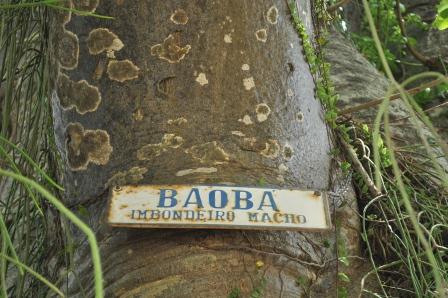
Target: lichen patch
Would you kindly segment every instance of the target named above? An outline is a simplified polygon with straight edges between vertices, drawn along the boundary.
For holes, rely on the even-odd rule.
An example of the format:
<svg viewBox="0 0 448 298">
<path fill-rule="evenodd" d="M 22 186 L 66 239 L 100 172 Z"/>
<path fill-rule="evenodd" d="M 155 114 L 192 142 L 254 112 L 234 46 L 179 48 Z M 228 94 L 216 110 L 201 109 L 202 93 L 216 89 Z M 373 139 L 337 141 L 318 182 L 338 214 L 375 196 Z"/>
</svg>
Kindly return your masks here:
<svg viewBox="0 0 448 298">
<path fill-rule="evenodd" d="M 58 77 L 57 86 L 57 94 L 61 105 L 63 109 L 67 110 L 73 108 L 80 114 L 84 114 L 88 112 L 96 111 L 101 101 L 101 96 L 99 91 L 97 87 L 90 85 L 87 81 L 83 80 L 76 82 L 72 81 L 67 75 L 60 73 Z"/>
<path fill-rule="evenodd" d="M 249 91 L 254 88 L 255 88 L 255 84 L 254 79 L 253 77 L 248 77 L 250 78 L 244 78 L 243 81 L 244 88 L 248 91 Z"/>
<path fill-rule="evenodd" d="M 257 138 L 253 137 L 245 137 L 247 138 L 243 138 L 241 144 L 240 142 L 240 147 L 242 150 L 255 152 L 259 153 L 265 149 L 266 147 L 266 142 L 261 141 L 263 140 L 258 140 Z"/>
<path fill-rule="evenodd" d="M 137 151 L 137 158 L 140 160 L 149 160 L 160 155 L 170 149 L 174 149 L 178 148 L 183 144 L 184 140 L 183 138 L 174 134 L 165 134 L 162 138 L 162 142 L 155 144 L 149 144 L 144 146 Z"/>
<path fill-rule="evenodd" d="M 278 168 L 280 173 L 284 173 L 288 171 L 289 169 L 286 165 L 282 163 L 283 164 L 280 164 Z"/>
<path fill-rule="evenodd" d="M 256 107 L 257 121 L 259 122 L 263 122 L 267 120 L 271 112 L 271 111 L 270 107 L 266 104 L 258 104 Z"/>
<path fill-rule="evenodd" d="M 246 125 L 252 125 L 253 123 L 253 122 L 250 116 L 249 115 L 245 115 L 245 116 L 242 117 L 244 118 L 237 120 L 240 122 L 241 122 Z"/>
<path fill-rule="evenodd" d="M 279 183 L 284 183 L 285 181 L 285 180 L 284 176 L 280 174 L 281 175 L 279 175 L 276 177 L 277 181 L 281 182 Z"/>
<path fill-rule="evenodd" d="M 189 19 L 186 13 L 183 9 L 176 9 L 172 15 L 171 14 L 170 20 L 174 23 L 178 25 L 185 25 L 187 24 Z"/>
<path fill-rule="evenodd" d="M 196 78 L 196 82 L 197 82 L 202 86 L 204 86 L 208 84 L 210 82 L 207 79 L 206 74 L 204 73 L 199 73 L 198 77 Z"/>
<path fill-rule="evenodd" d="M 188 122 L 186 118 L 182 117 L 180 117 L 176 119 L 169 119 L 167 122 L 168 125 L 173 125 L 180 126 L 187 123 Z"/>
<path fill-rule="evenodd" d="M 56 23 L 62 23 L 63 26 L 70 22 L 71 18 L 71 11 L 73 7 L 72 1 L 70 0 L 61 0 L 63 1 L 59 1 L 58 6 L 62 7 L 64 9 L 59 9 L 54 11 L 56 19 Z"/>
<path fill-rule="evenodd" d="M 241 68 L 243 71 L 249 71 L 250 70 L 250 66 L 247 64 L 243 64 Z"/>
<path fill-rule="evenodd" d="M 273 159 L 277 157 L 278 157 L 280 150 L 280 146 L 277 140 L 269 139 L 265 144 L 265 149 L 260 152 L 260 154 L 268 158 Z"/>
<path fill-rule="evenodd" d="M 267 30 L 265 29 L 260 29 L 255 32 L 255 35 L 258 41 L 265 43 L 266 42 L 268 37 Z"/>
<path fill-rule="evenodd" d="M 244 137 L 246 136 L 243 132 L 239 131 L 232 131 L 231 134 L 239 137 Z"/>
<path fill-rule="evenodd" d="M 144 116 L 143 111 L 142 113 L 142 109 L 138 109 L 132 114 L 132 118 L 133 120 L 138 122 L 143 120 Z"/>
<path fill-rule="evenodd" d="M 184 141 L 183 138 L 174 134 L 165 134 L 162 139 L 162 141 L 161 143 L 163 147 L 168 148 L 178 148 L 182 145 Z"/>
<path fill-rule="evenodd" d="M 218 142 L 214 141 L 202 144 L 193 146 L 185 151 L 188 154 L 194 159 L 201 163 L 205 163 L 209 164 L 211 163 L 216 164 L 221 164 L 225 163 L 229 161 L 229 156 Z"/>
<path fill-rule="evenodd" d="M 224 37 L 224 42 L 228 44 L 231 44 L 232 42 L 232 38 L 231 34 L 225 34 Z"/>
<path fill-rule="evenodd" d="M 61 37 L 59 42 L 58 53 L 59 61 L 62 68 L 70 70 L 76 68 L 78 64 L 79 54 L 79 41 L 77 36 L 73 33 L 69 31 L 64 30 Z"/>
<path fill-rule="evenodd" d="M 208 174 L 215 173 L 219 170 L 217 168 L 213 167 L 209 167 L 207 168 L 203 168 L 189 169 L 178 171 L 175 175 L 179 177 L 193 174 Z"/>
<path fill-rule="evenodd" d="M 130 80 L 137 79 L 139 74 L 139 68 L 131 61 L 127 59 L 125 60 L 120 60 L 122 61 L 114 60 L 110 61 L 108 65 L 107 73 L 108 73 L 110 79 L 113 80 L 120 82 L 124 82 L 128 80 Z"/>
<path fill-rule="evenodd" d="M 294 150 L 291 145 L 287 144 L 285 144 L 283 148 L 283 155 L 286 160 L 290 160 L 293 156 L 294 154 Z"/>
<path fill-rule="evenodd" d="M 272 6 L 268 11 L 266 17 L 269 23 L 274 25 L 277 24 L 278 20 L 278 10 L 276 6 Z"/>
<path fill-rule="evenodd" d="M 178 84 L 176 82 L 176 77 L 174 76 L 169 76 L 159 80 L 156 85 L 157 87 L 156 89 L 157 93 L 163 97 L 172 97 L 175 95 Z"/>
<path fill-rule="evenodd" d="M 79 123 L 70 123 L 66 129 L 66 153 L 69 167 L 74 171 L 85 170 L 90 162 L 99 165 L 104 165 L 108 163 L 111 154 L 113 150 L 110 141 L 109 134 L 103 130 L 85 130 L 83 126 Z"/>
<path fill-rule="evenodd" d="M 288 89 L 287 92 L 287 96 L 289 97 L 293 97 L 294 95 L 294 93 L 292 89 Z"/>
<path fill-rule="evenodd" d="M 97 55 L 105 51 L 108 52 L 108 56 L 114 56 L 113 52 L 121 50 L 124 46 L 123 42 L 118 38 L 118 36 L 106 28 L 99 28 L 92 30 L 89 34 L 87 41 L 88 49 L 89 49 L 89 53 L 93 55 Z"/>
<path fill-rule="evenodd" d="M 144 177 L 143 175 L 148 172 L 148 169 L 143 167 L 133 167 L 127 171 L 120 171 L 116 173 L 110 178 L 106 184 L 106 187 L 119 186 L 127 185 L 131 184 L 135 184 L 141 181 Z"/>
<path fill-rule="evenodd" d="M 73 5 L 76 10 L 86 12 L 94 12 L 98 6 L 100 0 L 72 0 Z"/>
<path fill-rule="evenodd" d="M 151 47 L 151 55 L 156 56 L 160 59 L 164 60 L 170 63 L 178 63 L 190 52 L 191 46 L 189 45 L 181 46 L 180 33 L 175 33 L 169 35 L 162 44 L 157 44 Z"/>
<path fill-rule="evenodd" d="M 302 121 L 303 123 L 304 117 L 304 116 L 302 112 L 298 112 L 296 115 L 296 117 L 297 121 L 301 123 Z"/>
</svg>

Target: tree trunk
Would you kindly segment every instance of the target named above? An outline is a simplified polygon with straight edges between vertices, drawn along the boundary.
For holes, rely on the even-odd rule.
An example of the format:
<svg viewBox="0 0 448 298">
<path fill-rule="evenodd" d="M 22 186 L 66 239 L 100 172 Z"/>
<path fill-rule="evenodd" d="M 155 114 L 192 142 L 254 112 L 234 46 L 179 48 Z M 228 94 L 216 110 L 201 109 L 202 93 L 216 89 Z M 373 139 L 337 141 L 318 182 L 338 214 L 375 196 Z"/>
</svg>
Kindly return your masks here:
<svg viewBox="0 0 448 298">
<path fill-rule="evenodd" d="M 336 295 L 337 277 L 336 230 L 320 233 L 193 230 L 127 229 L 109 228 L 105 221 L 108 187 L 122 184 L 222 184 L 256 186 L 262 184 L 286 188 L 330 189 L 330 144 L 321 106 L 314 94 L 314 81 L 302 52 L 301 42 L 292 24 L 286 0 L 177 0 L 91 1 L 72 0 L 75 9 L 94 11 L 102 15 L 113 16 L 113 20 L 64 14 L 58 15 L 54 41 L 58 74 L 53 98 L 56 141 L 66 164 L 64 179 L 67 204 L 74 209 L 84 206 L 89 210 L 88 222 L 96 232 L 101 250 L 107 297 L 227 297 L 234 289 L 240 289 L 242 298 L 260 289 L 266 297 L 298 297 L 302 296 L 331 297 Z M 92 296 L 93 286 L 88 246 L 81 234 L 75 234 L 80 243 L 76 253 L 78 279 L 72 278 L 69 287 L 70 293 Z M 296 5 L 307 29 L 312 34 L 312 12 L 309 1 L 301 0 Z"/>
</svg>

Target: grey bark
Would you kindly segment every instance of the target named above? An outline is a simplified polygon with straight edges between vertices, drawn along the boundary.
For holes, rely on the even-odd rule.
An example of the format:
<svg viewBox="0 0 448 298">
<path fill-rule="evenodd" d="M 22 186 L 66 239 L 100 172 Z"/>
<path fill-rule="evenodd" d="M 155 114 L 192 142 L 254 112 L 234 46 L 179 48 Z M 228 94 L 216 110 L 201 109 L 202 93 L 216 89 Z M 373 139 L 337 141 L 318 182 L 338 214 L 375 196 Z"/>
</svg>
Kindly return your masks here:
<svg viewBox="0 0 448 298">
<path fill-rule="evenodd" d="M 77 204 L 102 193 L 109 179 L 116 174 L 137 167 L 146 170 L 141 183 L 236 183 L 246 185 L 256 185 L 261 179 L 272 185 L 278 185 L 280 172 L 277 166 L 286 161 L 290 170 L 283 174 L 284 186 L 318 189 L 327 189 L 329 179 L 329 143 L 320 105 L 314 96 L 313 81 L 301 52 L 300 41 L 290 21 L 286 1 L 263 2 L 241 1 L 192 1 L 182 4 L 175 1 L 148 1 L 124 2 L 121 6 L 112 1 L 101 3 L 96 12 L 116 17 L 113 21 L 74 16 L 62 34 L 73 32 L 79 41 L 79 57 L 75 70 L 64 71 L 70 79 L 61 79 L 59 96 L 66 108 L 75 107 L 68 110 L 61 109 L 56 118 L 62 120 L 56 130 L 62 151 L 67 147 L 65 134 L 68 123 L 80 123 L 85 130 L 102 129 L 108 134 L 112 151 L 94 152 L 96 159 L 87 160 L 87 144 L 79 155 L 67 154 L 68 164 L 76 171 L 66 170 L 67 196 L 71 204 Z M 120 39 L 125 47 L 115 52 L 116 60 L 105 57 L 105 52 L 95 55 L 90 54 L 88 48 L 89 33 L 98 28 L 106 28 Z M 137 78 L 121 82 L 111 79 L 109 63 L 127 61 L 139 68 Z M 76 93 L 83 89 L 80 80 L 86 80 L 91 87 L 88 100 L 98 102 L 94 88 L 98 88 L 101 101 L 95 111 L 85 103 L 77 101 Z M 218 162 L 224 162 L 214 175 L 175 176 L 180 170 L 215 167 Z M 176 24 L 169 19 L 177 8 L 182 8 L 189 19 L 186 25 Z M 275 4 L 279 11 L 278 24 L 270 24 L 266 18 L 267 11 Z M 224 151 L 229 155 L 230 161 L 224 156 L 207 156 L 202 160 L 196 158 L 203 150 Z M 157 44 L 181 47 L 177 52 L 161 48 L 162 54 L 153 55 Z M 256 40 L 256 31 L 266 29 L 266 42 Z M 101 65 L 106 65 L 100 80 L 93 79 Z M 302 5 L 301 11 L 307 11 L 308 27 L 311 23 L 309 7 Z M 261 123 L 256 119 L 264 113 L 269 114 L 267 120 Z M 62 43 L 64 54 L 72 48 Z M 230 35 L 232 43 L 225 43 L 226 35 Z M 241 70 L 244 64 L 249 65 L 250 71 Z M 246 125 L 240 120 L 250 120 L 254 124 Z M 196 82 L 202 78 L 204 86 Z M 287 152 L 289 148 L 293 151 L 291 157 Z M 182 58 L 182 51 L 189 51 Z M 190 148 L 191 154 L 184 152 Z M 117 76 L 128 76 L 124 73 Z"/>
</svg>

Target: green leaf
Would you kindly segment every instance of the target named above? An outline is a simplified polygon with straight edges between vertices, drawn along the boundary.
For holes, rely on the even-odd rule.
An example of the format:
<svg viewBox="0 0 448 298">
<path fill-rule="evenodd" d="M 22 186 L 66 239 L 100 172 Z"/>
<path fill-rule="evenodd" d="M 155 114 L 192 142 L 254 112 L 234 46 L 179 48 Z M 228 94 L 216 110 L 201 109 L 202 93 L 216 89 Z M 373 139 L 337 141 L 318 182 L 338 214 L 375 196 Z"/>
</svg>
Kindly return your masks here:
<svg viewBox="0 0 448 298">
<path fill-rule="evenodd" d="M 439 16 L 438 15 L 434 23 L 434 27 L 435 27 L 440 30 L 444 30 L 448 28 L 448 18 L 443 18 Z"/>
<path fill-rule="evenodd" d="M 438 7 L 438 11 L 437 9 L 438 14 L 445 18 L 447 18 L 448 16 L 448 1 L 442 1 Z"/>
<path fill-rule="evenodd" d="M 350 279 L 347 274 L 340 272 L 338 274 L 339 279 L 342 281 L 346 282 L 350 282 Z"/>
<path fill-rule="evenodd" d="M 351 164 L 348 162 L 345 161 L 341 163 L 341 169 L 345 172 L 346 172 L 351 168 Z"/>
<path fill-rule="evenodd" d="M 338 287 L 338 298 L 344 298 L 348 297 L 348 291 L 346 287 Z"/>
<path fill-rule="evenodd" d="M 440 30 L 444 30 L 448 28 L 448 1 L 446 0 L 442 0 L 437 9 L 438 14 L 435 20 L 433 25 Z"/>
<path fill-rule="evenodd" d="M 410 45 L 415 47 L 417 44 L 417 40 L 415 38 L 409 37 L 407 38 L 409 39 L 407 39 Z"/>
<path fill-rule="evenodd" d="M 85 218 L 89 217 L 89 213 L 90 214 L 86 207 L 82 205 L 79 205 L 77 209 L 78 212 L 80 217 L 87 217 Z"/>
<path fill-rule="evenodd" d="M 341 257 L 340 256 L 339 261 L 346 266 L 349 266 L 350 264 L 350 263 L 347 257 Z"/>
<path fill-rule="evenodd" d="M 241 293 L 239 288 L 233 288 L 231 292 L 229 293 L 228 298 L 239 298 L 241 297 Z"/>
<path fill-rule="evenodd" d="M 300 286 L 304 288 L 307 288 L 309 286 L 310 282 L 309 278 L 305 277 L 307 276 L 302 275 L 300 276 L 296 279 L 296 283 Z"/>
<path fill-rule="evenodd" d="M 362 130 L 365 132 L 363 133 L 369 134 L 369 126 L 366 124 L 362 124 Z"/>
</svg>

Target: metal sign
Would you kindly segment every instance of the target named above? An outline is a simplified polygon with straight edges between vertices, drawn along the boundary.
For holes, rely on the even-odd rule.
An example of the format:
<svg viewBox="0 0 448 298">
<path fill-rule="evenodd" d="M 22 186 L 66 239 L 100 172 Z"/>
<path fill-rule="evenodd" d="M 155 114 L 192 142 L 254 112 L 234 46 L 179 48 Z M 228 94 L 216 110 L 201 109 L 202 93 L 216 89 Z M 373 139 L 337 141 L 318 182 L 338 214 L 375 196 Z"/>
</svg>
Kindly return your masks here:
<svg viewBox="0 0 448 298">
<path fill-rule="evenodd" d="M 322 230 L 330 228 L 330 218 L 326 194 L 318 191 L 306 191 L 291 189 L 257 188 L 251 187 L 170 185 L 149 185 L 147 186 L 131 186 L 117 187 L 112 190 L 109 204 L 108 223 L 113 226 L 120 227 L 155 228 L 211 228 L 234 229 L 255 229 Z"/>
</svg>

